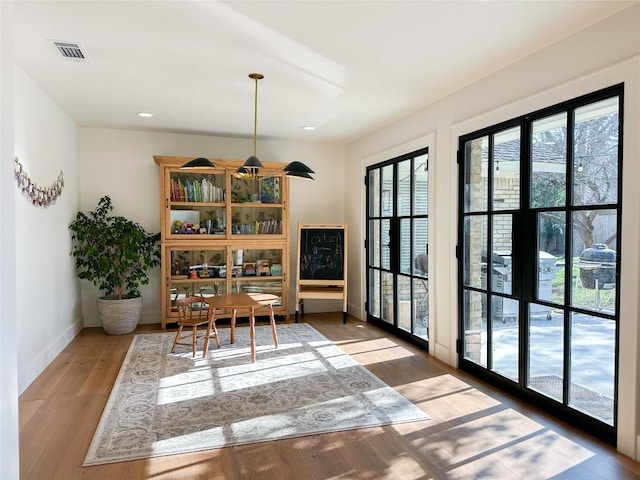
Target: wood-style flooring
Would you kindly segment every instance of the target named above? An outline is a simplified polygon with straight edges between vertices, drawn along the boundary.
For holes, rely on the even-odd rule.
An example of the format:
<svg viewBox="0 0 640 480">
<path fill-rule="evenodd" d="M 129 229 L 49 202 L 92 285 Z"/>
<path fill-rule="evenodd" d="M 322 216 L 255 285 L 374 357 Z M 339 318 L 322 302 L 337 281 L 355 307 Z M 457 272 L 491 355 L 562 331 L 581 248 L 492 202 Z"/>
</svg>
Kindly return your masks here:
<svg viewBox="0 0 640 480">
<path fill-rule="evenodd" d="M 352 318 L 343 326 L 341 314 L 305 314 L 304 319 L 381 379 L 432 416 L 431 422 L 361 429 L 178 455 L 89 467 L 81 466 L 108 397 L 133 335 L 108 336 L 99 328 L 84 329 L 19 398 L 21 480 L 88 479 L 154 479 L 276 479 L 280 480 L 341 479 L 542 479 L 640 479 L 640 465 L 609 446 L 429 356 L 423 351 L 371 325 Z M 160 331 L 159 325 L 140 325 L 135 333 Z M 219 328 L 223 342 L 228 332 L 223 324 Z"/>
</svg>

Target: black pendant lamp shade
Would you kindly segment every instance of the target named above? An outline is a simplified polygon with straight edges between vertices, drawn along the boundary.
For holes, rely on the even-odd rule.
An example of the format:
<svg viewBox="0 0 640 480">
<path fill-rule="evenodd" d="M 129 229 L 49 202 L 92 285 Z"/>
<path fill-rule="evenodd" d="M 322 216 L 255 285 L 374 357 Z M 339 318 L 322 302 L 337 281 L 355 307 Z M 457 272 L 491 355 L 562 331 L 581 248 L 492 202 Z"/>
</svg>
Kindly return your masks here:
<svg viewBox="0 0 640 480">
<path fill-rule="evenodd" d="M 261 161 L 255 156 L 251 156 L 247 158 L 243 165 L 243 168 L 248 169 L 252 169 L 263 168 L 263 165 Z"/>
<path fill-rule="evenodd" d="M 184 169 L 195 168 L 212 168 L 216 166 L 209 160 L 203 157 L 199 157 L 192 160 L 179 167 Z"/>
<path fill-rule="evenodd" d="M 297 161 L 293 161 L 286 166 L 284 170 L 288 176 L 303 176 L 301 175 L 295 175 L 301 173 L 311 174 L 316 173 L 307 166 L 301 162 Z M 308 177 L 311 178 L 313 177 Z"/>
<path fill-rule="evenodd" d="M 286 175 L 288 177 L 302 178 L 303 179 L 315 180 L 309 173 L 305 172 L 287 172 Z"/>
</svg>

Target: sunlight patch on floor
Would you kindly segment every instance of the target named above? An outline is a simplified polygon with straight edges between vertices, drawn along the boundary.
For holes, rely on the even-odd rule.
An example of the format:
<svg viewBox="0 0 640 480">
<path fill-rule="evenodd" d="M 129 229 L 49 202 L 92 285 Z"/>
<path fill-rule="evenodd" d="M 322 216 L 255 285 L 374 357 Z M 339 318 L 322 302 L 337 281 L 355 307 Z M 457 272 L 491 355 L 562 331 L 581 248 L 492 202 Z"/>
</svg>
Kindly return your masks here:
<svg viewBox="0 0 640 480">
<path fill-rule="evenodd" d="M 475 407 L 464 416 L 457 412 L 445 422 L 452 425 L 444 428 L 434 428 L 433 424 L 421 429 L 411 428 L 411 425 L 394 425 L 394 429 L 406 436 L 439 471 L 446 472 L 446 478 L 474 478 L 481 472 L 483 477 L 499 479 L 524 478 L 552 478 L 578 466 L 583 462 L 594 456 L 594 453 L 533 420 L 510 408 L 500 408 L 501 404 L 494 401 L 495 406 L 482 410 Z M 477 390 L 471 396 L 478 398 Z M 434 413 L 430 404 L 430 414 Z"/>
</svg>

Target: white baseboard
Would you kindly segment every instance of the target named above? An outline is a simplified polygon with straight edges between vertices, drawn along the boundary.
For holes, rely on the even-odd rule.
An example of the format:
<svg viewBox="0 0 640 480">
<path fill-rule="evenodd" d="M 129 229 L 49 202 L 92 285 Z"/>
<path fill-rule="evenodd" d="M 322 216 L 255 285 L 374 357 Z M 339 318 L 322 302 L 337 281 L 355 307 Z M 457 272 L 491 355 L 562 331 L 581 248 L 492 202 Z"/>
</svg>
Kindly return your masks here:
<svg viewBox="0 0 640 480">
<path fill-rule="evenodd" d="M 21 395 L 29 386 L 45 369 L 66 347 L 84 327 L 82 317 L 79 317 L 55 338 L 51 340 L 45 348 L 41 350 L 37 356 L 30 358 L 26 365 L 18 365 L 18 394 Z"/>
</svg>

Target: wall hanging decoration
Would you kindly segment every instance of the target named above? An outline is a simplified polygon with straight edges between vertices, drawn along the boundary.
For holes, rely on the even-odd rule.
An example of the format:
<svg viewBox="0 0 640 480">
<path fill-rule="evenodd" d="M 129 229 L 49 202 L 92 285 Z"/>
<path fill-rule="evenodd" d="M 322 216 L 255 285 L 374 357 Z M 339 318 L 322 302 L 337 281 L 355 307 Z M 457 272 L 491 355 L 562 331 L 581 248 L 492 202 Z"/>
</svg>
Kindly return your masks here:
<svg viewBox="0 0 640 480">
<path fill-rule="evenodd" d="M 16 180 L 17 186 L 26 198 L 30 199 L 33 205 L 47 207 L 54 204 L 57 198 L 61 195 L 64 184 L 64 179 L 62 169 L 57 178 L 50 186 L 43 187 L 31 180 L 28 173 L 20 162 L 18 157 L 14 156 L 14 175 Z"/>
</svg>

